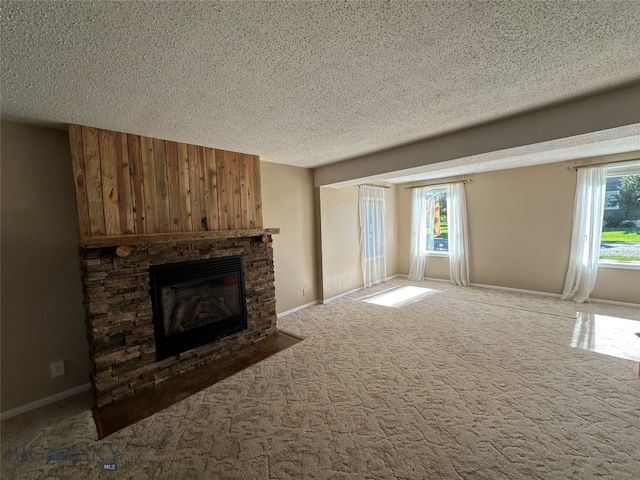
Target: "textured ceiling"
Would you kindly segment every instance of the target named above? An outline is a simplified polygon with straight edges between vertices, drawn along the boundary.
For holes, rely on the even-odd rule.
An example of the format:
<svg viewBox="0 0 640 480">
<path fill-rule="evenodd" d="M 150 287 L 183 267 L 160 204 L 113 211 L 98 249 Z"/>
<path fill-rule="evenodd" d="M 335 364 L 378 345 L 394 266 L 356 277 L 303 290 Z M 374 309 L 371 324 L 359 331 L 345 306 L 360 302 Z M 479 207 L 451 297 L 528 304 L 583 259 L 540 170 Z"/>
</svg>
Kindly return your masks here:
<svg viewBox="0 0 640 480">
<path fill-rule="evenodd" d="M 113 2 L 91 1 L 61 2 L 2 2 L 2 117 L 48 124 L 75 123 L 257 154 L 267 161 L 313 167 L 486 121 L 640 78 L 640 1 L 526 2 L 499 2 Z"/>
</svg>

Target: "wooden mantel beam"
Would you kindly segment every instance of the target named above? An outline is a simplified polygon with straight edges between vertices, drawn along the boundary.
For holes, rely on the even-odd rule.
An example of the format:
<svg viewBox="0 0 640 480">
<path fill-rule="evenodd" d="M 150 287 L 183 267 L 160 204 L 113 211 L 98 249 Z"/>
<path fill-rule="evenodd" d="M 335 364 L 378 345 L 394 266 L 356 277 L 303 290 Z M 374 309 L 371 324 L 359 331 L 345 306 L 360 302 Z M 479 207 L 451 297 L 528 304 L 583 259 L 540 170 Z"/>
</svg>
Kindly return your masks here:
<svg viewBox="0 0 640 480">
<path fill-rule="evenodd" d="M 280 233 L 280 228 L 224 230 L 181 233 L 134 234 L 103 236 L 81 236 L 81 247 L 86 249 L 110 247 L 130 245 L 142 245 L 168 243 L 187 240 L 213 240 L 226 238 L 257 237 L 270 236 Z"/>
</svg>

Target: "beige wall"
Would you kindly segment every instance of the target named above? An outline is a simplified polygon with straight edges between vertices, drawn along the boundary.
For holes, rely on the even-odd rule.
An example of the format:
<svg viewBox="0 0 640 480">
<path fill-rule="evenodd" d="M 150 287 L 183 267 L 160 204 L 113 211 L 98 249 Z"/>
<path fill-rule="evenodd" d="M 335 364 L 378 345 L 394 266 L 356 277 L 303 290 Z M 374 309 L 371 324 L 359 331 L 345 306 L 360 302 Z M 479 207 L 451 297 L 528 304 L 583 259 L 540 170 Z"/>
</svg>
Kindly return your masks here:
<svg viewBox="0 0 640 480">
<path fill-rule="evenodd" d="M 607 268 L 599 268 L 596 284 L 591 294 L 591 298 L 640 304 L 640 270 L 615 269 Z"/>
<path fill-rule="evenodd" d="M 335 296 L 363 286 L 362 268 L 360 262 L 360 252 L 359 237 L 360 233 L 358 213 L 358 187 L 337 188 L 320 187 L 320 202 L 321 224 L 323 301 Z"/>
<path fill-rule="evenodd" d="M 78 230 L 69 145 L 66 132 L 5 122 L 1 123 L 2 200 L 1 207 L 2 234 L 1 331 L 1 395 L 2 411 L 6 411 L 89 382 L 89 363 L 83 312 L 78 253 Z M 49 362 L 65 360 L 66 375 L 52 379 L 50 375 Z"/>
<path fill-rule="evenodd" d="M 473 283 L 552 293 L 562 293 L 569 260 L 573 207 L 576 183 L 576 172 L 567 169 L 568 162 L 521 168 L 504 170 L 471 175 L 473 181 L 465 186 L 467 198 L 471 281 Z M 591 297 L 634 303 L 640 303 L 640 270 L 601 269 L 597 283 Z M 400 188 L 398 200 L 399 249 L 399 272 L 406 274 L 409 268 L 410 191 Z M 448 258 L 427 257 L 425 277 L 449 279 Z"/>
<path fill-rule="evenodd" d="M 450 281 L 450 273 L 449 258 L 442 256 L 427 256 L 425 263 L 425 271 L 424 275 L 428 278 L 439 279 Z"/>
<path fill-rule="evenodd" d="M 360 231 L 358 201 L 359 190 L 357 186 L 340 188 L 320 187 L 320 216 L 323 295 L 321 299 L 326 300 L 349 291 L 363 286 L 363 279 L 360 255 Z M 387 215 L 385 221 L 386 232 L 387 276 L 392 276 L 398 273 L 398 257 L 397 186 L 385 190 L 385 207 Z"/>
<path fill-rule="evenodd" d="M 276 294 L 276 306 L 278 313 L 315 301 L 319 298 L 315 233 L 313 171 L 309 169 L 261 162 L 263 213 L 263 222 L 266 227 L 280 227 L 280 234 L 273 236 Z"/>
<path fill-rule="evenodd" d="M 385 204 L 386 216 L 385 220 L 386 258 L 386 273 L 388 278 L 398 274 L 398 218 L 397 214 L 398 204 L 398 186 L 393 185 L 387 190 L 385 190 Z"/>
<path fill-rule="evenodd" d="M 397 187 L 397 210 L 396 214 L 398 231 L 398 252 L 397 256 L 398 264 L 398 273 L 407 275 L 410 268 L 410 242 L 411 220 L 411 190 L 406 188 L 402 184 Z"/>
<path fill-rule="evenodd" d="M 475 175 L 472 182 L 466 185 L 470 247 L 470 274 L 472 282 L 477 283 L 545 292 L 561 293 L 568 266 L 576 173 L 567 169 L 565 164 L 560 163 L 492 172 Z"/>
</svg>

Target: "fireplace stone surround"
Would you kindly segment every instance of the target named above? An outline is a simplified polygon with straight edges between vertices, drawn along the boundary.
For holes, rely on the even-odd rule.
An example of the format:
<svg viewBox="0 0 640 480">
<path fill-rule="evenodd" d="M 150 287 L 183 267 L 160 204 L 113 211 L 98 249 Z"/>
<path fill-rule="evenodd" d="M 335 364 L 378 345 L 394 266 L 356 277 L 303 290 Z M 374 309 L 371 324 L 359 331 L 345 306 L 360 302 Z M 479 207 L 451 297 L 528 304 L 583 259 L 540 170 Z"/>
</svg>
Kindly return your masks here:
<svg viewBox="0 0 640 480">
<path fill-rule="evenodd" d="M 204 364 L 210 363 L 242 347 L 255 343 L 276 333 L 276 321 L 273 252 L 270 235 L 228 238 L 184 239 L 177 237 L 172 241 L 156 243 L 150 241 L 129 245 L 130 253 L 122 258 L 116 254 L 115 246 L 80 247 L 82 281 L 84 293 L 85 317 L 91 364 L 91 379 L 95 396 L 95 404 L 98 408 Z M 248 329 L 156 362 L 156 353 L 149 276 L 149 266 L 241 255 L 243 264 Z"/>
</svg>

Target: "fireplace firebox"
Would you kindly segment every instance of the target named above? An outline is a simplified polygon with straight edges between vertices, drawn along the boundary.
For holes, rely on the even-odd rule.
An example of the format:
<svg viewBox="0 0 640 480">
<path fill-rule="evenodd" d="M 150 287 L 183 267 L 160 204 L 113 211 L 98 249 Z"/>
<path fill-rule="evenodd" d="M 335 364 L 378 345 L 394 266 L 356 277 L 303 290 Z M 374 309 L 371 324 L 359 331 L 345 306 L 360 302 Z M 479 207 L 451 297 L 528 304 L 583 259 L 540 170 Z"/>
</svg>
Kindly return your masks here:
<svg viewBox="0 0 640 480">
<path fill-rule="evenodd" d="M 161 360 L 238 332 L 247 328 L 247 318 L 242 255 L 194 261 L 149 266 L 156 353 L 156 359 Z"/>
</svg>

